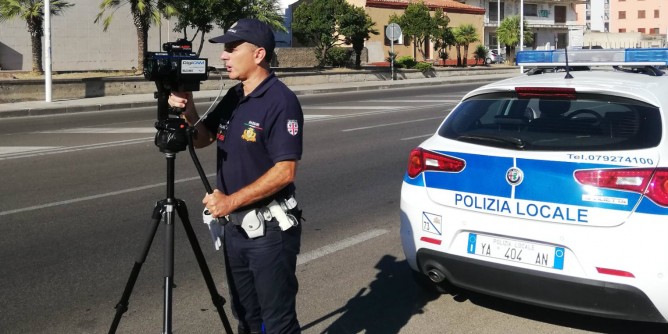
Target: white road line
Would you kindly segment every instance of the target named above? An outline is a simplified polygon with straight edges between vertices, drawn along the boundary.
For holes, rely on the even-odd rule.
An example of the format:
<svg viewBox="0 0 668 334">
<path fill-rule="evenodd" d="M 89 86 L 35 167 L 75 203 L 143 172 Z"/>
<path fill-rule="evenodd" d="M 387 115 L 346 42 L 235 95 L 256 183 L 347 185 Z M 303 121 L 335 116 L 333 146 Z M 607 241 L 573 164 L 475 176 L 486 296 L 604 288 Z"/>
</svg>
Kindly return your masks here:
<svg viewBox="0 0 668 334">
<path fill-rule="evenodd" d="M 317 249 L 298 255 L 297 261 L 297 265 L 301 265 L 333 253 L 350 247 L 363 242 L 385 234 L 389 232 L 388 230 L 380 229 L 374 229 L 340 241 L 332 244 L 327 245 Z"/>
<path fill-rule="evenodd" d="M 425 134 L 427 135 L 422 135 L 418 136 L 408 137 L 400 139 L 400 140 L 404 141 L 416 139 L 430 137 L 434 134 Z"/>
<path fill-rule="evenodd" d="M 46 131 L 41 131 L 36 133 L 49 134 L 130 134 L 137 133 L 141 134 L 146 133 L 156 133 L 156 127 L 137 127 L 135 128 L 76 128 L 56 130 Z"/>
<path fill-rule="evenodd" d="M 12 147 L 0 147 L 0 155 L 20 153 L 34 151 L 49 150 L 58 149 L 61 147 L 53 146 L 14 146 Z"/>
<path fill-rule="evenodd" d="M 461 100 L 457 99 L 431 99 L 425 100 L 411 99 L 401 100 L 391 99 L 388 99 L 384 100 L 365 100 L 360 102 L 379 103 L 395 102 L 398 103 L 457 103 Z"/>
<path fill-rule="evenodd" d="M 396 109 L 400 107 L 393 105 L 391 106 L 313 106 L 303 107 L 304 110 L 366 110 L 387 109 Z M 386 102 L 388 101 L 383 101 Z"/>
<path fill-rule="evenodd" d="M 363 127 L 353 128 L 341 130 L 343 132 L 348 132 L 362 130 L 370 129 L 374 128 L 398 125 L 411 123 L 424 121 L 429 120 L 437 119 L 441 119 L 444 117 L 441 116 L 437 117 L 429 118 L 417 119 L 408 121 L 392 123 L 377 124 L 377 125 Z"/>
<path fill-rule="evenodd" d="M 49 203 L 28 207 L 4 211 L 0 211 L 0 216 L 2 216 L 24 212 L 44 209 L 59 206 L 82 202 L 92 200 L 134 192 L 159 187 L 164 187 L 167 183 L 161 183 L 137 187 L 89 196 Z M 200 180 L 199 176 L 197 177 L 192 177 L 178 180 L 174 180 L 175 184 L 193 181 L 196 180 Z M 208 174 L 207 177 L 213 176 L 216 174 Z"/>
<path fill-rule="evenodd" d="M 153 136 L 148 138 L 142 138 L 127 140 L 103 143 L 68 147 L 60 147 L 45 149 L 37 151 L 21 152 L 2 154 L 0 152 L 0 161 L 13 159 L 39 156 L 71 152 L 94 149 L 113 147 L 147 142 L 154 140 Z"/>
</svg>

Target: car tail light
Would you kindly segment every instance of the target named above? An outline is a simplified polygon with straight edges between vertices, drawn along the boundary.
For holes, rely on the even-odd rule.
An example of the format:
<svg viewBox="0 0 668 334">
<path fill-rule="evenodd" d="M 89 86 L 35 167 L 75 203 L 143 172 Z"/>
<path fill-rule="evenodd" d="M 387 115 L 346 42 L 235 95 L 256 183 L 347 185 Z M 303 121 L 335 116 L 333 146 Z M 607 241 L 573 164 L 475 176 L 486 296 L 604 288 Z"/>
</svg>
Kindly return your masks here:
<svg viewBox="0 0 668 334">
<path fill-rule="evenodd" d="M 574 88 L 550 87 L 516 87 L 515 90 L 519 98 L 545 98 L 564 99 L 568 99 L 572 100 L 576 99 L 576 92 Z"/>
<path fill-rule="evenodd" d="M 408 170 L 407 170 L 409 177 L 414 178 L 422 172 L 424 171 L 431 170 L 449 172 L 458 172 L 464 169 L 465 162 L 462 160 L 428 151 L 421 148 L 415 148 L 410 153 L 409 157 Z"/>
<path fill-rule="evenodd" d="M 643 194 L 658 204 L 664 206 L 668 206 L 668 169 L 608 169 L 604 170 L 583 170 L 575 172 L 575 179 L 582 184 L 605 188 L 626 190 Z"/>
</svg>

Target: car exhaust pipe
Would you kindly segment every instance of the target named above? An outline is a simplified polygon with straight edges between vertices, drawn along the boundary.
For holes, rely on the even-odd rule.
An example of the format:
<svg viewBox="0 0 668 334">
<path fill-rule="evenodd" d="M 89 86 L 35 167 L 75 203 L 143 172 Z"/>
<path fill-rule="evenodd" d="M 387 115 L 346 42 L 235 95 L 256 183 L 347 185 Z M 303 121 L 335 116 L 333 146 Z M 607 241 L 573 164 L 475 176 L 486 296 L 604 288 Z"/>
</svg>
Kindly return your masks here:
<svg viewBox="0 0 668 334">
<path fill-rule="evenodd" d="M 427 273 L 427 275 L 432 282 L 436 283 L 440 283 L 444 281 L 445 279 L 445 275 L 439 270 L 435 268 L 431 268 Z"/>
</svg>

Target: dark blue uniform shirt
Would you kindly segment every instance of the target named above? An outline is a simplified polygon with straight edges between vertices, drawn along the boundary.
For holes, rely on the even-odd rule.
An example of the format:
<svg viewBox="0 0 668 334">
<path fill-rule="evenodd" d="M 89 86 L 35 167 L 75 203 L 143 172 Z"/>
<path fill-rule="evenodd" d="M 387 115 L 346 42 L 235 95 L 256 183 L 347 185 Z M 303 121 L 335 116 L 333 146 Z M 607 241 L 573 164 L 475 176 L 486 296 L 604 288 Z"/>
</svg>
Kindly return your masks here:
<svg viewBox="0 0 668 334">
<path fill-rule="evenodd" d="M 250 94 L 245 97 L 241 83 L 229 89 L 225 96 L 203 122 L 206 127 L 217 136 L 217 188 L 226 194 L 231 194 L 252 183 L 264 174 L 278 162 L 288 160 L 300 160 L 302 153 L 303 125 L 304 119 L 300 103 L 294 93 L 272 73 Z M 280 191 L 278 195 L 287 196 L 295 191 L 292 183 Z"/>
</svg>

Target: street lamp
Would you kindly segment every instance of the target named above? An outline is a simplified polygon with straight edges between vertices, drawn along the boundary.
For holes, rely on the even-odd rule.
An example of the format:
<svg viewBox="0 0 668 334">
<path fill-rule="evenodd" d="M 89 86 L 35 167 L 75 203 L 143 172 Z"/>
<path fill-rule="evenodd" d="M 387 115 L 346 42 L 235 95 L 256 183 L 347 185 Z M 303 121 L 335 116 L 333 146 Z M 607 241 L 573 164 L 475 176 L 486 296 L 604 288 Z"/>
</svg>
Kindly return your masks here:
<svg viewBox="0 0 668 334">
<path fill-rule="evenodd" d="M 520 0 L 520 23 L 519 21 L 520 29 L 520 46 L 519 50 L 523 52 L 524 36 L 524 31 L 523 27 L 524 17 L 524 10 L 523 3 L 524 5 L 524 0 Z M 523 73 L 523 66 L 520 66 L 520 73 Z"/>
<path fill-rule="evenodd" d="M 498 36 L 498 31 L 500 27 L 500 8 L 501 10 L 500 1 L 502 0 L 497 0 L 497 30 L 496 34 L 497 44 L 497 55 L 496 59 L 497 63 L 501 63 L 498 61 L 501 59 L 500 44 L 500 40 Z"/>
<path fill-rule="evenodd" d="M 52 102 L 52 76 L 51 45 L 51 21 L 50 4 L 50 0 L 44 0 L 44 27 L 45 45 L 44 52 L 45 74 L 45 102 Z"/>
</svg>

